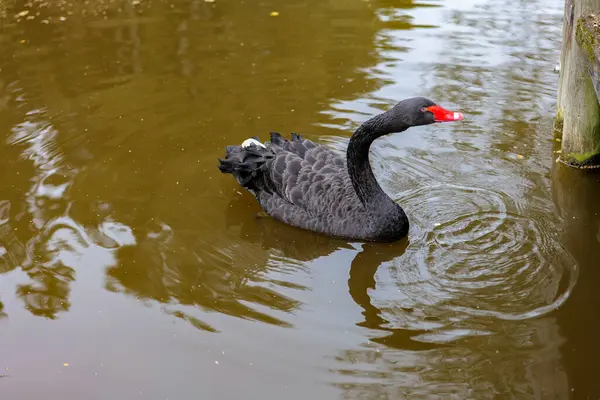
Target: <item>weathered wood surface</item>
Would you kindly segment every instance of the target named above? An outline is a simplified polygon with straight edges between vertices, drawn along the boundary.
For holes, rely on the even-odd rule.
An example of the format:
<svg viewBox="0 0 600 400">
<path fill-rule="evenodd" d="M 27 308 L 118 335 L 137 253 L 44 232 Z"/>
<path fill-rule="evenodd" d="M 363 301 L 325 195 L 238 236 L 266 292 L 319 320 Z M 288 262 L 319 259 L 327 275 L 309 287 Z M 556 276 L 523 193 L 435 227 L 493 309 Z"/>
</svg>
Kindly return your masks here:
<svg viewBox="0 0 600 400">
<path fill-rule="evenodd" d="M 598 14 L 584 15 L 578 19 L 576 29 L 576 36 L 578 45 L 584 49 L 588 56 L 588 69 L 597 97 L 600 103 L 600 9 Z"/>
<path fill-rule="evenodd" d="M 561 161 L 571 166 L 582 168 L 600 168 L 600 62 L 600 48 L 600 31 L 597 22 L 600 11 L 600 0 L 566 0 L 565 7 L 559 88 L 555 132 L 562 136 Z"/>
</svg>

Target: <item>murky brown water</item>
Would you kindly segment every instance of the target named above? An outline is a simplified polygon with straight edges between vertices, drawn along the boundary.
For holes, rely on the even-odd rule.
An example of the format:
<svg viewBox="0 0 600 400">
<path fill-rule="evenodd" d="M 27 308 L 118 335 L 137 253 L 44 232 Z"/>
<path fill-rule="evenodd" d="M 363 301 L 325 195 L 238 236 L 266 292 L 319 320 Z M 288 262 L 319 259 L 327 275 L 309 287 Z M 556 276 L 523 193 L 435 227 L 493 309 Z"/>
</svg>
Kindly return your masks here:
<svg viewBox="0 0 600 400">
<path fill-rule="evenodd" d="M 1 399 L 394 399 L 438 398 L 599 399 L 600 385 L 595 366 L 600 356 L 600 269 L 600 176 L 569 170 L 554 162 L 556 145 L 551 132 L 558 76 L 552 70 L 559 56 L 563 5 L 560 0 L 316 1 L 293 2 L 228 0 L 118 1 L 0 1 L 0 179 L 0 299 L 3 305 L 0 326 Z M 254 217 L 260 210 L 251 196 L 215 168 L 225 146 L 255 135 L 265 139 L 269 131 L 298 132 L 343 151 L 350 135 L 361 122 L 403 98 L 422 94 L 466 115 L 465 123 L 419 128 L 378 140 L 373 149 L 373 166 L 382 185 L 406 210 L 412 222 L 409 240 L 391 245 L 363 244 L 330 239 Z"/>
</svg>

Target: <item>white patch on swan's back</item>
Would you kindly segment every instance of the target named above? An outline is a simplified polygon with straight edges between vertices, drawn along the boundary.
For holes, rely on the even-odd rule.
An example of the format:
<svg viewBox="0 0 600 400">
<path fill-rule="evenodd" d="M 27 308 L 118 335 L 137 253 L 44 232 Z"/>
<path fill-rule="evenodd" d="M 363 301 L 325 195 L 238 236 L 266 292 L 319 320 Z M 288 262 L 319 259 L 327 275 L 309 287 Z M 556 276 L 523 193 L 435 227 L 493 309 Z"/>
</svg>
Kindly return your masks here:
<svg viewBox="0 0 600 400">
<path fill-rule="evenodd" d="M 251 146 L 253 144 L 260 147 L 267 148 L 263 144 L 255 139 L 251 138 L 247 139 L 240 145 L 244 148 L 247 148 Z"/>
</svg>

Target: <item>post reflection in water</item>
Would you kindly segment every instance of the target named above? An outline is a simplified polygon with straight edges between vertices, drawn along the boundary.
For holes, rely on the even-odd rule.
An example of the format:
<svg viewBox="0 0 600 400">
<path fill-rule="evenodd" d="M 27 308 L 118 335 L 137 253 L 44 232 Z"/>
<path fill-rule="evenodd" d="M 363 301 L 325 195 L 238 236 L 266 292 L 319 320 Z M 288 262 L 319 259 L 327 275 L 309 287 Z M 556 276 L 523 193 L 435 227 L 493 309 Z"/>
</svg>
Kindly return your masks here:
<svg viewBox="0 0 600 400">
<path fill-rule="evenodd" d="M 600 204 L 598 200 L 600 193 L 600 176 L 597 172 L 573 170 L 557 162 L 552 169 L 552 192 L 558 215 L 564 220 L 564 229 L 560 237 L 567 248 L 573 255 L 580 269 L 580 275 L 576 289 L 565 306 L 558 310 L 557 318 L 560 323 L 564 335 L 570 339 L 563 347 L 564 358 L 571 371 L 570 378 L 577 398 L 595 398 L 600 391 L 600 383 L 593 371 L 600 352 L 597 329 L 600 322 L 600 315 L 597 302 L 593 301 L 598 290 L 596 283 L 600 279 L 598 267 L 600 256 Z"/>
<path fill-rule="evenodd" d="M 562 5 L 548 0 L 508 3 L 502 0 L 368 1 L 257 2 L 181 0 L 167 1 L 49 2 L 0 2 L 0 122 L 0 330 L 3 340 L 0 388 L 3 398 L 199 398 L 330 399 L 477 398 L 593 398 L 600 392 L 592 366 L 599 349 L 594 277 L 598 232 L 596 175 L 571 173 L 553 162 L 551 130 L 557 80 L 552 71 L 560 47 Z M 215 168 L 225 146 L 255 135 L 266 140 L 269 131 L 296 132 L 343 152 L 352 131 L 362 122 L 406 97 L 422 95 L 466 114 L 464 124 L 413 129 L 379 139 L 372 148 L 371 162 L 380 185 L 406 210 L 412 224 L 408 239 L 392 244 L 355 243 L 321 236 L 286 226 L 260 214 L 256 201 Z"/>
</svg>

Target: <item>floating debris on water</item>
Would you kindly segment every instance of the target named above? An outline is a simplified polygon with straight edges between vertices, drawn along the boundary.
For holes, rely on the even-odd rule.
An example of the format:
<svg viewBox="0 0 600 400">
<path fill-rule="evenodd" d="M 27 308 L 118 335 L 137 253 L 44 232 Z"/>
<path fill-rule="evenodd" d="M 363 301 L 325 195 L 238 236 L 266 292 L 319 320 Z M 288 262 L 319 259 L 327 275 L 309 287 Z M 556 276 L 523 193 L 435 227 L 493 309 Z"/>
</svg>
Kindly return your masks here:
<svg viewBox="0 0 600 400">
<path fill-rule="evenodd" d="M 272 11 L 270 14 L 270 16 L 275 17 L 275 16 L 279 16 L 279 12 L 275 11 Z"/>
</svg>

